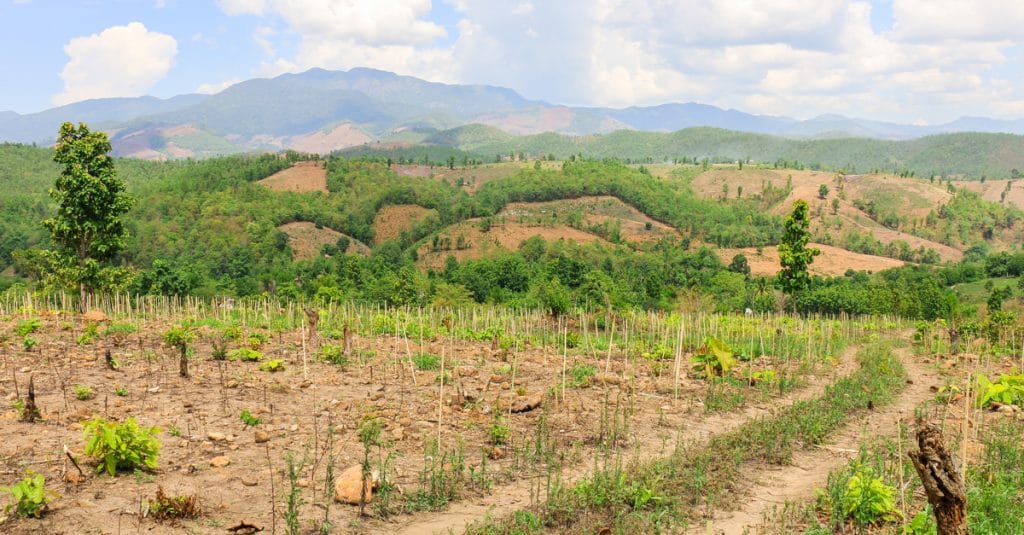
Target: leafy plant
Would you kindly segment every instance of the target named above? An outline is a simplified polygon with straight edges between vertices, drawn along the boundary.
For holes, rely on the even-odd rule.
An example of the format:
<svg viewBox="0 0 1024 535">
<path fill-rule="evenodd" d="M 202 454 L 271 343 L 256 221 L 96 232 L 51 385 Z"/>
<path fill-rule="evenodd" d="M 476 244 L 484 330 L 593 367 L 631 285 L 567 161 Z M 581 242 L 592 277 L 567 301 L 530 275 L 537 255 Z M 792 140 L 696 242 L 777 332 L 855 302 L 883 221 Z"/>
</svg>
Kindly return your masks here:
<svg viewBox="0 0 1024 535">
<path fill-rule="evenodd" d="M 254 415 L 247 409 L 243 409 L 240 414 L 240 419 L 246 427 L 255 427 L 261 424 L 262 420 Z"/>
<path fill-rule="evenodd" d="M 247 343 L 250 348 L 254 350 L 258 349 L 263 346 L 266 342 L 270 340 L 270 335 L 262 332 L 257 331 L 249 334 L 247 339 Z"/>
<path fill-rule="evenodd" d="M 708 337 L 705 342 L 695 353 L 691 359 L 694 364 L 693 369 L 705 377 L 723 376 L 728 374 L 736 364 L 733 351 L 725 343 L 718 339 Z"/>
<path fill-rule="evenodd" d="M 150 516 L 159 521 L 187 518 L 198 518 L 201 514 L 201 509 L 199 508 L 197 495 L 187 495 L 169 496 L 164 493 L 162 487 L 158 487 L 156 495 L 154 499 L 148 502 L 149 506 Z"/>
<path fill-rule="evenodd" d="M 578 364 L 573 366 L 570 372 L 572 376 L 572 386 L 577 387 L 585 387 L 590 386 L 592 379 L 598 370 L 592 365 L 584 365 Z"/>
<path fill-rule="evenodd" d="M 22 341 L 23 349 L 26 351 L 31 351 L 37 344 L 38 346 L 38 341 L 34 337 L 30 336 L 25 336 Z"/>
<path fill-rule="evenodd" d="M 79 345 L 89 345 L 95 342 L 96 338 L 99 336 L 98 331 L 98 324 L 95 322 L 87 322 L 83 331 L 76 339 L 76 343 Z"/>
<path fill-rule="evenodd" d="M 440 358 L 438 355 L 430 353 L 417 353 L 411 357 L 413 363 L 418 370 L 422 371 L 435 370 L 440 367 Z"/>
<path fill-rule="evenodd" d="M 489 443 L 496 446 L 506 444 L 511 434 L 510 427 L 506 424 L 499 411 L 494 411 L 494 417 L 489 429 L 488 438 Z"/>
<path fill-rule="evenodd" d="M 903 535 L 937 535 L 937 526 L 933 517 L 930 505 L 926 505 L 924 509 L 919 512 L 903 527 Z"/>
<path fill-rule="evenodd" d="M 262 371 L 274 373 L 273 372 L 285 371 L 285 362 L 281 359 L 274 359 L 262 363 L 258 368 Z"/>
<path fill-rule="evenodd" d="M 844 503 L 844 514 L 860 526 L 866 526 L 874 524 L 880 521 L 895 521 L 903 516 L 896 507 L 894 496 L 895 488 L 885 484 L 881 477 L 874 477 L 872 472 L 862 468 L 848 479 L 843 499 Z"/>
<path fill-rule="evenodd" d="M 120 397 L 124 397 L 128 395 L 128 390 L 126 387 L 120 386 L 122 387 L 117 387 L 114 391 L 115 395 L 119 396 Z"/>
<path fill-rule="evenodd" d="M 123 423 L 97 418 L 86 421 L 84 425 L 85 453 L 99 460 L 97 471 L 104 471 L 113 476 L 119 470 L 152 469 L 157 466 L 157 457 L 161 446 L 155 435 L 160 432 L 158 427 L 140 427 L 134 418 L 129 417 Z"/>
<path fill-rule="evenodd" d="M 16 335 L 20 337 L 24 337 L 39 330 L 43 326 L 41 319 L 37 318 L 29 318 L 19 322 L 15 330 Z"/>
<path fill-rule="evenodd" d="M 0 492 L 9 493 L 12 497 L 14 502 L 6 507 L 7 512 L 14 511 L 18 516 L 39 518 L 46 512 L 49 499 L 55 494 L 45 488 L 45 479 L 43 475 L 28 471 L 23 479 L 11 487 L 0 487 Z"/>
<path fill-rule="evenodd" d="M 94 390 L 90 387 L 86 385 L 74 385 L 74 392 L 76 399 L 84 401 L 90 399 L 94 396 Z"/>
<path fill-rule="evenodd" d="M 243 348 L 239 348 L 228 351 L 227 356 L 229 360 L 240 360 L 246 362 L 257 362 L 262 360 L 262 354 L 258 351 L 245 347 Z"/>
<path fill-rule="evenodd" d="M 326 344 L 320 347 L 320 357 L 326 362 L 344 367 L 348 364 L 348 358 L 344 353 L 343 347 L 335 344 Z"/>
<path fill-rule="evenodd" d="M 983 407 L 989 406 L 995 402 L 1008 405 L 1024 405 L 1024 375 L 1001 375 L 999 381 L 993 383 L 984 374 L 979 374 L 977 379 L 979 388 L 978 393 L 978 406 Z"/>
</svg>

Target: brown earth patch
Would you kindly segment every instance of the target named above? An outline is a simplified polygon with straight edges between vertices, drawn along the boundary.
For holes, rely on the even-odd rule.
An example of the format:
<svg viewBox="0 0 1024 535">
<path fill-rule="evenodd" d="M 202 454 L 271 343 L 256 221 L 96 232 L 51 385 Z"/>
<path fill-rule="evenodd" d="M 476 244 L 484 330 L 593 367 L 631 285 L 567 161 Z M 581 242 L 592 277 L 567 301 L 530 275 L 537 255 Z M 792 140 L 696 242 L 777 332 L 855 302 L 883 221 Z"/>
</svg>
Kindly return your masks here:
<svg viewBox="0 0 1024 535">
<path fill-rule="evenodd" d="M 959 189 L 965 189 L 974 192 L 979 193 L 983 199 L 991 202 L 1000 203 L 1008 182 L 1012 183 L 1009 192 L 1006 194 L 1005 203 L 1019 208 L 1024 209 L 1024 181 L 1018 180 L 987 180 L 983 183 L 979 181 L 953 181 L 954 186 Z"/>
<path fill-rule="evenodd" d="M 573 199 L 531 203 L 521 202 L 508 204 L 498 215 L 506 220 L 524 222 L 531 220 L 535 222 L 555 221 L 564 222 L 573 211 L 582 212 L 584 225 L 588 226 L 619 223 L 620 233 L 623 240 L 634 242 L 640 242 L 659 239 L 665 236 L 679 236 L 675 229 L 650 217 L 615 197 L 609 196 L 586 196 Z"/>
<path fill-rule="evenodd" d="M 288 243 L 295 260 L 304 260 L 316 258 L 320 255 L 321 248 L 325 245 L 335 245 L 344 234 L 326 227 L 318 228 L 311 222 L 294 222 L 277 227 L 288 236 Z M 369 254 L 369 247 L 354 238 L 349 237 L 349 245 L 345 252 L 349 254 Z"/>
<path fill-rule="evenodd" d="M 418 258 L 417 264 L 422 268 L 442 268 L 447 257 L 451 255 L 460 261 L 481 258 L 502 250 L 516 251 L 524 240 L 538 235 L 546 241 L 555 241 L 562 239 L 579 243 L 599 242 L 614 248 L 613 244 L 593 234 L 560 224 L 546 225 L 518 223 L 503 221 L 496 221 L 486 233 L 481 230 L 481 218 L 468 220 L 446 228 L 438 235 L 450 240 L 450 249 L 432 250 L 431 240 L 417 248 Z M 457 248 L 460 235 L 466 245 L 461 249 Z"/>
<path fill-rule="evenodd" d="M 260 184 L 274 191 L 286 191 L 303 193 L 319 191 L 325 194 L 329 193 L 327 186 L 326 172 L 321 161 L 304 161 L 296 163 L 292 166 L 276 173 L 258 182 Z"/>
<path fill-rule="evenodd" d="M 406 204 L 408 205 L 391 205 L 382 207 L 377 213 L 373 221 L 374 243 L 381 243 L 398 237 L 402 231 L 409 230 L 426 217 L 437 214 L 437 210 L 425 208 L 417 205 Z"/>
<path fill-rule="evenodd" d="M 820 244 L 808 244 L 811 246 L 819 248 L 822 252 L 809 267 L 810 272 L 818 275 L 837 276 L 843 275 L 849 268 L 857 271 L 871 271 L 875 272 L 905 265 L 902 261 L 890 258 L 857 253 L 831 246 Z M 777 246 L 763 247 L 760 254 L 756 248 L 717 249 L 717 254 L 727 265 L 736 254 L 745 254 L 753 275 L 762 276 L 772 276 L 779 272 L 780 268 Z"/>
<path fill-rule="evenodd" d="M 287 144 L 289 148 L 303 152 L 325 154 L 342 149 L 365 144 L 371 142 L 373 138 L 355 126 L 349 123 L 345 123 L 324 131 L 319 131 L 304 135 L 292 137 Z"/>
</svg>

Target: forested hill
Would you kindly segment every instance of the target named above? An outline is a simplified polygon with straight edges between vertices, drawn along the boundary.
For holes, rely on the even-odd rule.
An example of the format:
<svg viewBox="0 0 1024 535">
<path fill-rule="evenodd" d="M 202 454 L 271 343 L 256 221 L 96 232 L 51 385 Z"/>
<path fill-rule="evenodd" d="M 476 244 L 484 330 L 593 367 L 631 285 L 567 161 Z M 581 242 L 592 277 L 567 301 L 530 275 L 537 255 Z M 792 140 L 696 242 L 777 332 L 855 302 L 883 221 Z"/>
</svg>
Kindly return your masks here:
<svg viewBox="0 0 1024 535">
<path fill-rule="evenodd" d="M 493 128 L 476 125 L 431 135 L 423 143 L 454 148 L 478 154 L 490 162 L 497 156 L 522 153 L 529 157 L 551 155 L 560 160 L 575 154 L 596 158 L 615 158 L 646 162 L 665 162 L 686 158 L 690 160 L 773 162 L 777 161 L 800 162 L 805 166 L 859 173 L 880 171 L 897 173 L 911 172 L 920 177 L 939 176 L 1010 177 L 1014 169 L 1024 170 L 1024 136 L 1008 134 L 974 133 L 943 134 L 903 141 L 855 138 L 799 140 L 713 128 L 695 127 L 668 133 L 644 132 L 624 130 L 602 135 L 573 136 L 551 133 L 513 137 Z"/>
</svg>

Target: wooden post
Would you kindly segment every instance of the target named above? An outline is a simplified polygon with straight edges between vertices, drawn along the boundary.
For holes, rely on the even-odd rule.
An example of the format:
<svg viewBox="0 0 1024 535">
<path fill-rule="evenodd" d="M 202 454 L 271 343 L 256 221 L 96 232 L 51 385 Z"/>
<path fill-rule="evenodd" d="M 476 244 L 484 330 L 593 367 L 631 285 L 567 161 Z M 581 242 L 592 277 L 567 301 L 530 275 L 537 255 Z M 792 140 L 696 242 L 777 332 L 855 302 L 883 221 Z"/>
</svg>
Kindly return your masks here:
<svg viewBox="0 0 1024 535">
<path fill-rule="evenodd" d="M 945 447 L 941 428 L 934 424 L 919 423 L 916 431 L 919 450 L 907 452 L 922 482 L 928 501 L 933 507 L 939 535 L 967 535 L 967 502 L 965 485 L 961 474 L 951 455 Z"/>
</svg>

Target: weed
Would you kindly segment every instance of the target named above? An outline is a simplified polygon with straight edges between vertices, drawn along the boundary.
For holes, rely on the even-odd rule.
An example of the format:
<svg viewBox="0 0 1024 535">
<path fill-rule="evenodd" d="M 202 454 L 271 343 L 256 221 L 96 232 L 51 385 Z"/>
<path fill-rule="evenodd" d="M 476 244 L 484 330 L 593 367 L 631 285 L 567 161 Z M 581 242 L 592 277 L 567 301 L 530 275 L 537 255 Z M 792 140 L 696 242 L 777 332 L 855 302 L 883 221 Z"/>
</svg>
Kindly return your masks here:
<svg viewBox="0 0 1024 535">
<path fill-rule="evenodd" d="M 112 422 L 98 417 L 84 422 L 84 438 L 86 442 L 85 453 L 99 460 L 97 471 L 104 471 L 113 476 L 119 470 L 152 469 L 157 466 L 157 457 L 161 444 L 154 436 L 160 432 L 158 427 L 141 428 L 131 416 L 122 423 Z"/>
<path fill-rule="evenodd" d="M 438 446 L 436 440 L 430 440 L 425 449 L 424 462 L 424 468 L 420 475 L 420 488 L 410 494 L 407 499 L 406 508 L 411 511 L 431 511 L 443 509 L 452 501 L 458 497 L 458 490 L 463 485 L 465 471 L 463 454 L 461 444 L 457 449 L 443 453 Z"/>
<path fill-rule="evenodd" d="M 440 368 L 440 358 L 438 355 L 430 353 L 417 353 L 411 357 L 412 362 L 418 370 L 423 371 L 435 370 Z"/>
<path fill-rule="evenodd" d="M 723 342 L 715 338 L 708 338 L 692 357 L 694 371 L 699 373 L 706 377 L 722 376 L 727 375 L 736 364 L 733 351 Z"/>
<path fill-rule="evenodd" d="M 301 535 L 300 516 L 300 510 L 304 502 L 301 495 L 302 491 L 299 483 L 300 475 L 305 465 L 306 461 L 305 457 L 297 463 L 293 453 L 289 451 L 286 455 L 287 473 L 289 480 L 289 491 L 285 499 L 285 510 L 283 514 L 289 535 Z"/>
<path fill-rule="evenodd" d="M 23 349 L 27 352 L 31 351 L 34 347 L 38 345 L 38 341 L 34 337 L 30 336 L 25 336 L 22 341 L 22 345 Z"/>
<path fill-rule="evenodd" d="M 495 446 L 506 444 L 510 436 L 511 432 L 510 428 L 506 423 L 500 412 L 501 411 L 493 411 L 494 416 L 490 425 L 488 435 L 488 442 Z"/>
<path fill-rule="evenodd" d="M 14 503 L 8 505 L 5 510 L 15 512 L 18 516 L 39 518 L 47 511 L 49 499 L 55 494 L 45 489 L 45 477 L 29 470 L 23 479 L 13 486 L 0 488 L 0 492 L 11 494 Z"/>
<path fill-rule="evenodd" d="M 245 426 L 246 427 L 254 427 L 258 426 L 262 423 L 261 419 L 251 414 L 251 412 L 247 409 L 243 409 L 240 414 L 240 419 Z"/>
<path fill-rule="evenodd" d="M 285 369 L 285 364 L 283 360 L 279 359 L 274 359 L 262 363 L 259 367 L 260 371 L 270 372 L 272 373 L 286 370 Z"/>
<path fill-rule="evenodd" d="M 19 322 L 15 329 L 16 336 L 23 337 L 36 332 L 42 327 L 42 320 L 38 318 L 29 318 Z"/>
<path fill-rule="evenodd" d="M 590 386 L 592 378 L 593 378 L 597 371 L 596 367 L 589 365 L 575 364 L 570 371 L 572 377 L 571 386 L 579 388 Z"/>
<path fill-rule="evenodd" d="M 83 332 L 76 338 L 76 343 L 79 345 L 89 345 L 93 343 L 99 335 L 98 332 L 98 324 L 94 322 L 90 322 L 85 325 Z"/>
<path fill-rule="evenodd" d="M 168 427 L 167 431 L 170 436 L 175 437 L 180 437 L 181 435 L 181 429 L 176 426 L 172 425 Z"/>
<path fill-rule="evenodd" d="M 1024 448 L 1020 447 L 1024 439 L 1024 422 L 1005 420 L 987 429 L 981 439 L 986 447 L 984 455 L 980 462 L 973 463 L 967 474 L 968 500 L 970 507 L 968 511 L 968 525 L 971 533 L 1024 533 L 1024 518 L 1020 513 L 1024 505 L 1024 496 L 1020 493 L 1024 485 Z"/>
<path fill-rule="evenodd" d="M 169 496 L 165 494 L 162 487 L 158 487 L 157 492 L 154 499 L 148 502 L 150 516 L 159 521 L 171 520 L 189 518 L 198 518 L 201 514 L 201 509 L 199 508 L 197 495 L 185 495 Z"/>
<path fill-rule="evenodd" d="M 229 360 L 240 360 L 244 362 L 257 362 L 262 360 L 262 354 L 255 350 L 248 348 L 239 348 L 228 351 L 227 356 Z"/>
<path fill-rule="evenodd" d="M 978 375 L 978 407 L 984 407 L 989 406 L 996 402 L 1007 405 L 1024 405 L 1024 375 L 1009 375 L 1003 374 L 997 382 L 992 382 L 984 375 Z"/>
<path fill-rule="evenodd" d="M 342 346 L 331 344 L 326 344 L 320 347 L 320 356 L 323 361 L 326 362 L 343 367 L 348 365 L 348 357 L 344 354 L 344 350 Z"/>
<path fill-rule="evenodd" d="M 127 388 L 122 386 L 121 387 L 117 387 L 114 391 L 115 395 L 120 396 L 118 397 L 123 397 L 127 396 L 129 392 Z"/>
<path fill-rule="evenodd" d="M 93 388 L 85 385 L 73 385 L 74 392 L 76 399 L 84 401 L 88 400 L 93 398 L 95 394 Z"/>
<path fill-rule="evenodd" d="M 267 342 L 270 340 L 270 335 L 259 331 L 255 331 L 250 333 L 247 339 L 247 344 L 250 349 L 256 350 L 260 348 Z"/>
<path fill-rule="evenodd" d="M 103 334 L 104 337 L 125 336 L 125 335 L 132 334 L 138 331 L 138 326 L 126 323 L 114 323 L 106 328 Z"/>
</svg>

